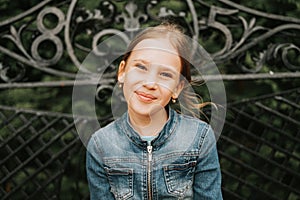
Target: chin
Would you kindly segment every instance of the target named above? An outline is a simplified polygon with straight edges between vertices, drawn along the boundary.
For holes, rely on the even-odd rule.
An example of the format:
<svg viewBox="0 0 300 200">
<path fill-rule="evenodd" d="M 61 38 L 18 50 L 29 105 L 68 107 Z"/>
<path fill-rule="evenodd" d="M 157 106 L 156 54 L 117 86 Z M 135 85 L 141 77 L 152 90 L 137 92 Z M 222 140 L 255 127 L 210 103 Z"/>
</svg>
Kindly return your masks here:
<svg viewBox="0 0 300 200">
<path fill-rule="evenodd" d="M 162 102 L 157 100 L 155 101 L 144 101 L 138 98 L 131 98 L 131 99 L 128 105 L 128 109 L 130 109 L 134 112 L 141 115 L 149 115 L 157 112 L 158 111 L 163 110 L 161 109 L 165 110 L 165 106 L 166 106 L 168 102 L 167 101 L 166 105 Z"/>
</svg>

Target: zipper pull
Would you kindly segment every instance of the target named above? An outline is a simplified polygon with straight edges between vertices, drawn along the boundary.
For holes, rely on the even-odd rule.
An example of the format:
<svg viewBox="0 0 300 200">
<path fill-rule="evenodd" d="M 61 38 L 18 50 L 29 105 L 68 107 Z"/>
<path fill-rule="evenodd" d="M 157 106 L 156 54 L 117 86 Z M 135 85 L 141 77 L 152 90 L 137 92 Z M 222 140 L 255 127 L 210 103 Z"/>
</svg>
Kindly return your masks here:
<svg viewBox="0 0 300 200">
<path fill-rule="evenodd" d="M 148 159 L 150 161 L 152 161 L 152 145 L 151 144 L 147 146 L 147 150 L 149 158 L 148 156 Z"/>
</svg>

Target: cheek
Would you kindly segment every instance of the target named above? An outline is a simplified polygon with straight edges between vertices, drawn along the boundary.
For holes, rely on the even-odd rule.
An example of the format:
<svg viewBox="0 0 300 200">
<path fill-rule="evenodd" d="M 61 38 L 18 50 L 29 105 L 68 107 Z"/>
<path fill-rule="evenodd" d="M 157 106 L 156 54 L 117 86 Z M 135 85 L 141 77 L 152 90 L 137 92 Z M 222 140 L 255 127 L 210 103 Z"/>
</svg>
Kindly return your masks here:
<svg viewBox="0 0 300 200">
<path fill-rule="evenodd" d="M 133 71 L 130 71 L 126 73 L 125 78 L 128 82 L 132 82 L 132 81 L 137 79 L 138 78 L 137 74 Z"/>
<path fill-rule="evenodd" d="M 125 76 L 124 84 L 124 88 L 126 88 L 128 90 L 134 90 L 134 88 L 140 87 L 140 86 L 142 82 L 141 78 L 139 77 L 141 76 L 138 76 L 132 73 L 130 73 Z"/>
<path fill-rule="evenodd" d="M 132 89 L 132 85 L 128 83 L 126 84 L 125 82 L 123 86 L 123 91 L 124 97 L 127 103 L 128 102 L 129 102 L 134 93 L 133 92 L 134 90 Z"/>
<path fill-rule="evenodd" d="M 165 95 L 170 95 L 170 96 L 174 93 L 176 92 L 176 85 L 173 81 L 172 83 L 168 83 L 162 84 L 160 85 Z"/>
<path fill-rule="evenodd" d="M 141 86 L 140 82 L 137 78 L 137 77 L 132 74 L 127 74 L 125 77 L 123 87 L 123 93 L 126 99 L 128 100 L 133 94 L 134 90 Z"/>
</svg>

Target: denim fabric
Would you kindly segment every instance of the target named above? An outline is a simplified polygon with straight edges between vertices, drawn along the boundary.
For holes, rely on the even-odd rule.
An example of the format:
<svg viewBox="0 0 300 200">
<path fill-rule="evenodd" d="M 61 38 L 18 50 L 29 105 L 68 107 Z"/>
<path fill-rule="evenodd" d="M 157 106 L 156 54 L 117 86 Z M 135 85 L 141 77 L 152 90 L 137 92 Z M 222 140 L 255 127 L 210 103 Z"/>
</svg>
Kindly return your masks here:
<svg viewBox="0 0 300 200">
<path fill-rule="evenodd" d="M 210 126 L 204 122 L 194 118 L 178 114 L 170 108 L 169 113 L 169 118 L 163 129 L 158 136 L 152 142 L 152 150 L 151 157 L 147 147 L 147 142 L 143 141 L 130 125 L 127 112 L 120 118 L 94 133 L 89 142 L 88 147 L 86 164 L 87 176 L 89 184 L 90 196 L 92 200 L 132 199 L 136 200 L 149 199 L 157 200 L 174 199 L 218 200 L 222 199 L 221 188 L 221 176 L 215 138 L 214 134 Z"/>
</svg>

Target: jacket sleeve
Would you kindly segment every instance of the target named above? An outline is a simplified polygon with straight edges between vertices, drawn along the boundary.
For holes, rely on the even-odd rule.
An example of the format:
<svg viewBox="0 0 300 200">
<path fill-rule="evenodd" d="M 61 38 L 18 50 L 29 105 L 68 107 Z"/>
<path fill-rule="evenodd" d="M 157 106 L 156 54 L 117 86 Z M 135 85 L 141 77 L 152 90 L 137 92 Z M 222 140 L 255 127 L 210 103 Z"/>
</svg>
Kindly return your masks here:
<svg viewBox="0 0 300 200">
<path fill-rule="evenodd" d="M 92 137 L 89 142 L 87 147 L 86 158 L 86 170 L 90 193 L 90 199 L 93 200 L 102 200 L 100 199 L 108 200 L 112 200 L 114 199 L 113 195 L 110 191 L 110 186 L 108 180 L 103 164 L 100 152 L 94 137 Z"/>
<path fill-rule="evenodd" d="M 201 137 L 204 138 L 200 145 L 200 156 L 199 156 L 195 172 L 193 189 L 194 191 L 194 199 L 196 200 L 200 199 L 207 200 L 222 200 L 221 183 L 221 173 L 216 144 L 215 139 L 214 132 L 209 125 L 205 135 Z"/>
</svg>

